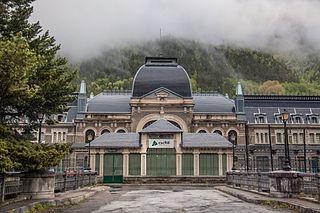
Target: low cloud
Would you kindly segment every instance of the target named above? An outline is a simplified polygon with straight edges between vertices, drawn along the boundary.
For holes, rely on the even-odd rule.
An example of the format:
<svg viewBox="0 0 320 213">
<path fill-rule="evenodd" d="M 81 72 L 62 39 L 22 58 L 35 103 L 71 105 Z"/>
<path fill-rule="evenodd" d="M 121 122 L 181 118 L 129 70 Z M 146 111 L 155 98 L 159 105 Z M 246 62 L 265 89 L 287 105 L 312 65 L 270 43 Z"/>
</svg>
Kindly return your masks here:
<svg viewBox="0 0 320 213">
<path fill-rule="evenodd" d="M 37 0 L 34 4 L 34 13 L 30 21 L 39 20 L 44 29 L 48 29 L 62 46 L 62 54 L 74 60 L 79 60 L 96 55 L 104 49 L 128 43 L 159 39 L 161 27 L 162 34 L 191 39 L 218 45 L 224 44 L 273 51 L 281 51 L 290 52 L 294 51 L 309 52 L 320 51 L 320 1 L 316 0 L 219 0 L 109 0 Z"/>
</svg>

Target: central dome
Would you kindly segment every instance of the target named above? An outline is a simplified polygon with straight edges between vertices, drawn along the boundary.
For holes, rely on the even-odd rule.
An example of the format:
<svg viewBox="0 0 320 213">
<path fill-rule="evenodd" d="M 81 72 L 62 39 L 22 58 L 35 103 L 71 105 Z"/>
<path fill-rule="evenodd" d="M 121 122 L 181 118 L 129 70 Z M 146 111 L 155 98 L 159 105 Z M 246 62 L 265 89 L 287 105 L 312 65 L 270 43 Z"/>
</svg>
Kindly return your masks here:
<svg viewBox="0 0 320 213">
<path fill-rule="evenodd" d="M 136 74 L 133 81 L 132 97 L 140 97 L 154 90 L 162 87 L 167 89 L 183 97 L 192 97 L 192 94 L 190 80 L 188 75 L 184 68 L 178 65 L 176 58 L 150 57 L 146 57 L 145 64 L 142 66 L 140 68 Z"/>
</svg>

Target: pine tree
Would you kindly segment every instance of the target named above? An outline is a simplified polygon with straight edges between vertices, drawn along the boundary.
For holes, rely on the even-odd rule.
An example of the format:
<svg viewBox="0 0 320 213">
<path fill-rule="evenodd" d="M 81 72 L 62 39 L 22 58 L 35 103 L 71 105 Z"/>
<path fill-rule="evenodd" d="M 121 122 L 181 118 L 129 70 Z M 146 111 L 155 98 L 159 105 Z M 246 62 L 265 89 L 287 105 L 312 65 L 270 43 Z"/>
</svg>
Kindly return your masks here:
<svg viewBox="0 0 320 213">
<path fill-rule="evenodd" d="M 29 51 L 36 55 L 37 59 L 37 64 L 29 75 L 25 82 L 29 89 L 33 89 L 33 94 L 25 95 L 10 105 L 5 106 L 1 105 L 3 110 L 3 107 L 13 109 L 16 111 L 16 115 L 19 116 L 23 115 L 28 117 L 31 122 L 36 120 L 36 113 L 41 112 L 48 115 L 64 111 L 66 105 L 71 99 L 70 95 L 74 90 L 71 84 L 72 79 L 75 77 L 75 71 L 68 66 L 67 59 L 57 56 L 57 53 L 60 48 L 60 46 L 56 44 L 54 37 L 50 36 L 48 31 L 43 33 L 39 22 L 33 23 L 28 22 L 31 14 L 32 14 L 33 10 L 32 4 L 35 0 L 3 0 L 0 4 L 0 38 L 2 41 L 15 39 L 17 37 L 21 37 L 25 39 L 27 43 Z M 6 75 L 1 74 L 0 81 L 6 82 L 5 76 Z M 0 70 L 4 73 L 10 70 Z M 1 114 L 2 118 L 7 115 Z"/>
</svg>

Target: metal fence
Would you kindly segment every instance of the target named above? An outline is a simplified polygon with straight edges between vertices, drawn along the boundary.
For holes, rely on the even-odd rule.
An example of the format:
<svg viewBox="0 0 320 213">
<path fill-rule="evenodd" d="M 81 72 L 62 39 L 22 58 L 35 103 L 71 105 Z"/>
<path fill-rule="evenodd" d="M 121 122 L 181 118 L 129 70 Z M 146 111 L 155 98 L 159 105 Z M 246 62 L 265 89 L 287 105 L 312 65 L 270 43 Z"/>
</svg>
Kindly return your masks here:
<svg viewBox="0 0 320 213">
<path fill-rule="evenodd" d="M 87 171 L 89 172 L 81 171 L 69 171 L 62 173 L 56 173 L 55 180 L 55 192 L 59 192 L 77 189 L 85 186 L 97 184 L 99 181 L 97 172 Z M 0 175 L 0 203 L 8 199 L 16 197 L 22 192 L 23 184 L 21 179 L 19 178 L 23 176 L 23 173 L 8 173 L 4 175 Z"/>
<path fill-rule="evenodd" d="M 244 189 L 260 191 L 265 192 L 270 192 L 270 183 L 269 172 L 250 172 L 246 173 L 246 172 L 235 171 L 233 172 L 227 172 L 226 179 L 227 177 L 227 184 L 235 187 L 239 187 Z M 297 174 L 302 178 L 300 184 L 301 188 L 301 192 L 298 196 L 307 197 L 311 197 L 317 199 L 320 203 L 320 174 L 308 173 L 301 173 L 303 172 Z"/>
<path fill-rule="evenodd" d="M 73 190 L 84 186 L 93 185 L 97 183 L 98 182 L 97 175 L 98 177 L 97 172 L 80 172 L 74 171 L 76 172 L 62 173 L 58 173 L 55 178 L 55 192 L 60 192 L 64 191 Z"/>
</svg>

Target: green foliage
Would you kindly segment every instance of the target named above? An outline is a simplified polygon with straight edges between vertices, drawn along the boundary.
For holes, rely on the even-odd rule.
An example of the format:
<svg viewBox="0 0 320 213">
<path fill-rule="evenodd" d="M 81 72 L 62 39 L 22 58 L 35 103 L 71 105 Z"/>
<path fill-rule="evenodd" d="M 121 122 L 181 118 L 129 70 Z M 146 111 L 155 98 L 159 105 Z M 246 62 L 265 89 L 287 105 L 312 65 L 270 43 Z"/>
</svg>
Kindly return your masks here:
<svg viewBox="0 0 320 213">
<path fill-rule="evenodd" d="M 89 84 L 88 89 L 96 94 L 104 90 L 113 89 L 131 89 L 131 83 L 135 73 L 144 62 L 144 56 L 155 56 L 160 55 L 170 57 L 178 57 L 180 63 L 186 70 L 190 77 L 193 91 L 218 91 L 224 94 L 227 93 L 232 97 L 234 96 L 236 83 L 240 80 L 244 85 L 246 94 L 288 94 L 292 92 L 295 94 L 319 94 L 319 89 L 311 85 L 312 89 L 308 91 L 300 85 L 319 82 L 320 84 L 320 57 L 316 55 L 310 56 L 306 59 L 294 60 L 286 60 L 281 57 L 260 51 L 241 48 L 236 48 L 221 46 L 217 47 L 209 44 L 204 44 L 194 41 L 170 37 L 166 37 L 161 40 L 147 42 L 119 48 L 106 51 L 99 57 L 85 61 L 80 66 L 80 77 L 85 79 Z M 300 91 L 294 91 L 294 85 L 299 85 Z"/>
<path fill-rule="evenodd" d="M 0 172 L 6 172 L 13 169 L 18 170 L 38 170 L 57 165 L 59 161 L 69 150 L 69 145 L 65 144 L 51 145 L 29 143 L 31 132 L 37 122 L 37 114 L 40 112 L 47 115 L 63 112 L 67 104 L 73 99 L 71 95 L 75 89 L 72 85 L 72 81 L 76 75 L 76 71 L 68 65 L 66 59 L 57 56 L 57 52 L 61 46 L 55 44 L 55 39 L 46 32 L 42 33 L 41 26 L 37 23 L 31 23 L 28 21 L 32 11 L 32 5 L 33 0 L 8 0 L 0 2 Z M 31 122 L 21 128 L 21 133 L 15 131 L 15 124 L 19 119 L 25 117 Z"/>
</svg>

